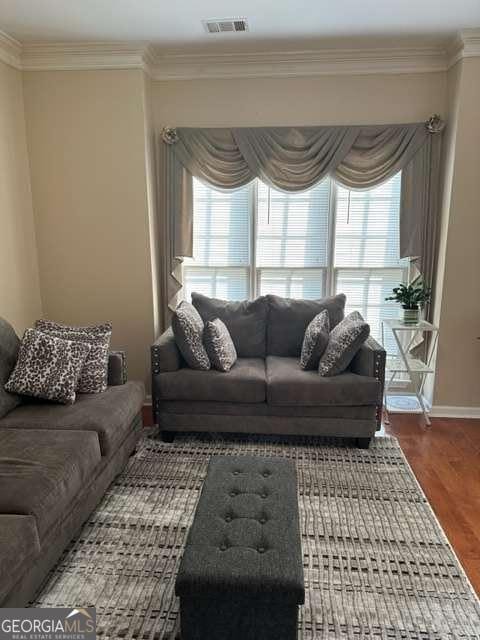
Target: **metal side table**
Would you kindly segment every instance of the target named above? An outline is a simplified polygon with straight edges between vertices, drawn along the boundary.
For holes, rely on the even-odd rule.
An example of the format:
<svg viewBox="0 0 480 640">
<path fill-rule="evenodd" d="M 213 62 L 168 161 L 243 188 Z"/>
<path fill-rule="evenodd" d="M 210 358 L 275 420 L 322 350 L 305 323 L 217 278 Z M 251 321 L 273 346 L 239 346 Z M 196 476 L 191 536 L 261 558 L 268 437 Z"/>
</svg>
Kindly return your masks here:
<svg viewBox="0 0 480 640">
<path fill-rule="evenodd" d="M 413 391 L 408 394 L 416 397 L 427 425 L 431 425 L 423 397 L 423 392 L 427 375 L 435 373 L 432 364 L 436 351 L 438 339 L 438 327 L 426 321 L 420 321 L 416 324 L 406 324 L 398 319 L 388 319 L 382 321 L 382 343 L 385 347 L 385 328 L 390 329 L 394 337 L 398 350 L 398 356 L 392 357 L 387 355 L 384 395 L 383 399 L 386 421 L 389 425 L 389 419 L 387 405 L 387 395 L 390 387 L 398 374 L 407 374 Z M 422 339 L 424 333 L 432 333 L 432 340 L 424 360 L 412 357 L 409 350 L 415 345 L 419 338 Z"/>
</svg>

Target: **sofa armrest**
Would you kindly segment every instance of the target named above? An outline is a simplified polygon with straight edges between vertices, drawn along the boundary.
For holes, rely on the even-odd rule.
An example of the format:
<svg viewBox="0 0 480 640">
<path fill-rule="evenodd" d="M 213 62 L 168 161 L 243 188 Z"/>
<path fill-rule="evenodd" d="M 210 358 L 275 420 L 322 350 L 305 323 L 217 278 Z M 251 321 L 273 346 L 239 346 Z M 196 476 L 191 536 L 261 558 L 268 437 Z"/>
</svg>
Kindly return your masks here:
<svg viewBox="0 0 480 640">
<path fill-rule="evenodd" d="M 171 328 L 169 328 L 159 337 L 151 347 L 151 363 L 152 375 L 164 372 L 175 371 L 181 368 L 183 364 L 182 357 L 178 348 Z"/>
<path fill-rule="evenodd" d="M 113 351 L 109 352 L 108 361 L 108 386 L 117 386 L 125 384 L 127 380 L 126 355 L 124 351 Z"/>
<path fill-rule="evenodd" d="M 383 397 L 385 378 L 386 352 L 382 346 L 373 338 L 369 337 L 356 354 L 349 367 L 352 372 L 361 375 L 375 377 L 380 383 L 380 391 L 377 412 L 377 427 L 380 428 L 381 424 Z"/>
</svg>

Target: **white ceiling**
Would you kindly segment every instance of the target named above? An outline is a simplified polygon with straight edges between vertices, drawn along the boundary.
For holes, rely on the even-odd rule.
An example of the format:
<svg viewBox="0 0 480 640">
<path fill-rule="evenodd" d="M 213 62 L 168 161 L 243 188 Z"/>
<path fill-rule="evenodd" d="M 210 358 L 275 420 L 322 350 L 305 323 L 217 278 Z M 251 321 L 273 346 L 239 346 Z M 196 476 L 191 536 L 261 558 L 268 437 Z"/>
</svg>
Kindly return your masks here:
<svg viewBox="0 0 480 640">
<path fill-rule="evenodd" d="M 244 49 L 260 45 L 269 47 L 286 43 L 296 46 L 335 46 L 335 42 L 350 43 L 349 38 L 374 42 L 379 38 L 431 37 L 447 38 L 460 29 L 480 27 L 480 0 L 218 0 L 0 0 L 0 29 L 23 42 L 58 41 L 148 41 L 169 49 L 188 48 L 224 48 Z M 201 24 L 203 18 L 245 17 L 249 21 L 250 32 L 245 34 L 206 35 Z"/>
</svg>

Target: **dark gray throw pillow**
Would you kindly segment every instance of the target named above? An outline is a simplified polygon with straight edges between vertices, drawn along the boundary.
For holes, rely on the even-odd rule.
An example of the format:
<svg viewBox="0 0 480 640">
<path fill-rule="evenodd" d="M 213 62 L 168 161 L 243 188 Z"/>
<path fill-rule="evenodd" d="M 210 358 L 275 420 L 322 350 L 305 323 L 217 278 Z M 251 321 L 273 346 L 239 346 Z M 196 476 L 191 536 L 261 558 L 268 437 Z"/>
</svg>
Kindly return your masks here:
<svg viewBox="0 0 480 640">
<path fill-rule="evenodd" d="M 328 344 L 319 362 L 319 375 L 327 377 L 337 375 L 342 372 L 347 368 L 361 346 L 369 336 L 370 331 L 370 327 L 364 320 L 360 313 L 355 311 L 346 316 L 337 326 L 333 328 L 330 334 Z"/>
<path fill-rule="evenodd" d="M 35 322 L 35 329 L 57 337 L 82 343 L 90 344 L 91 348 L 83 366 L 76 390 L 80 393 L 101 393 L 106 391 L 108 382 L 108 359 L 112 327 L 111 323 L 106 323 L 99 325 L 82 327 L 63 325 L 53 321 L 42 319 Z"/>
<path fill-rule="evenodd" d="M 6 391 L 54 401 L 64 404 L 73 404 L 76 397 L 75 391 L 82 368 L 90 350 L 90 345 L 83 343 L 67 340 L 43 333 L 34 329 L 27 329 L 21 343 L 17 362 L 13 371 L 5 386 Z"/>
<path fill-rule="evenodd" d="M 20 345 L 20 341 L 13 327 L 4 319 L 0 317 L 0 418 L 4 417 L 8 413 L 21 403 L 21 398 L 17 395 L 7 392 L 4 387 L 14 368 L 18 357 L 18 353 Z"/>
<path fill-rule="evenodd" d="M 343 318 L 346 298 L 343 293 L 332 297 L 327 297 L 315 300 L 285 298 L 274 295 L 267 295 L 269 310 L 267 336 L 267 355 L 299 358 L 306 329 L 309 324 L 315 316 L 324 310 L 328 311 L 329 315 L 330 329 L 336 326 Z"/>
<path fill-rule="evenodd" d="M 237 353 L 229 332 L 226 326 L 219 318 L 205 323 L 204 336 L 204 344 L 212 365 L 216 369 L 223 372 L 228 372 L 235 363 L 237 359 Z"/>
<path fill-rule="evenodd" d="M 192 303 L 198 311 L 204 322 L 210 321 L 219 318 L 226 325 L 236 349 L 238 357 L 265 358 L 266 334 L 268 310 L 266 297 L 260 297 L 252 301 L 245 300 L 241 301 L 227 301 L 208 297 L 194 292 L 192 296 Z"/>
<path fill-rule="evenodd" d="M 315 316 L 306 329 L 301 352 L 300 365 L 304 370 L 312 370 L 318 367 L 319 361 L 327 346 L 329 340 L 330 324 L 328 311 L 325 310 Z"/>
<path fill-rule="evenodd" d="M 172 328 L 177 346 L 189 367 L 199 370 L 206 370 L 210 369 L 210 360 L 203 344 L 204 322 L 195 308 L 189 302 L 183 301 L 177 307 L 172 318 Z"/>
</svg>

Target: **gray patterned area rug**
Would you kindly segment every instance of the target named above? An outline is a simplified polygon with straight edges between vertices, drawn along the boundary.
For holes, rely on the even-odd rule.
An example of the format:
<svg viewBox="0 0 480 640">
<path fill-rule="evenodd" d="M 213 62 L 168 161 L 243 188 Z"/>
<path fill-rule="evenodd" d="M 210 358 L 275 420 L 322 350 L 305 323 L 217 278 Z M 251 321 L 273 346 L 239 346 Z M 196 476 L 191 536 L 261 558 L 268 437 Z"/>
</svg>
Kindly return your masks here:
<svg viewBox="0 0 480 640">
<path fill-rule="evenodd" d="M 174 595 L 174 584 L 183 546 L 211 455 L 251 455 L 288 457 L 296 462 L 306 591 L 306 601 L 299 616 L 299 639 L 411 640 L 480 639 L 480 605 L 395 439 L 377 437 L 369 450 L 360 450 L 338 442 L 305 438 L 292 441 L 253 437 L 184 436 L 169 445 L 152 438 L 144 438 L 139 451 L 110 488 L 101 503 L 48 578 L 34 606 L 97 606 L 98 638 L 172 640 L 178 628 L 178 602 Z"/>
</svg>

